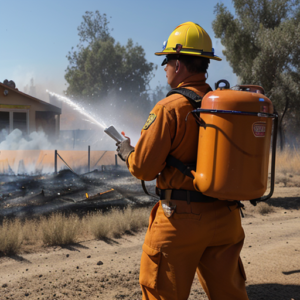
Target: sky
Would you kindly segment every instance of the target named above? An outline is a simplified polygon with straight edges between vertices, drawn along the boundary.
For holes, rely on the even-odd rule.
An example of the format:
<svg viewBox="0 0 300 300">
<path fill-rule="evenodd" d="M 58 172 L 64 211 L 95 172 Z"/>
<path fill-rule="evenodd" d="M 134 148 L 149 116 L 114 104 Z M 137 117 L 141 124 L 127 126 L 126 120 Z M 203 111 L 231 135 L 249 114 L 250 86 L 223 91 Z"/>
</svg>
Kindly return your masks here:
<svg viewBox="0 0 300 300">
<path fill-rule="evenodd" d="M 231 1 L 204 0 L 190 1 L 162 1 L 112 0 L 108 1 L 98 0 L 86 0 L 82 1 L 74 0 L 0 0 L 1 13 L 0 20 L 0 31 L 1 35 L 0 50 L 0 81 L 2 82 L 6 79 L 15 81 L 17 88 L 22 91 L 29 85 L 32 77 L 37 88 L 37 96 L 44 100 L 47 96 L 46 89 L 62 95 L 67 86 L 64 77 L 68 62 L 66 56 L 70 50 L 78 44 L 79 40 L 77 29 L 81 22 L 85 11 L 94 11 L 99 10 L 100 14 L 106 13 L 110 22 L 109 26 L 112 30 L 111 35 L 124 46 L 129 38 L 144 48 L 147 60 L 156 64 L 158 68 L 150 84 L 152 90 L 158 85 L 166 86 L 165 72 L 161 66 L 162 57 L 155 56 L 154 52 L 160 51 L 164 42 L 179 23 L 190 21 L 196 22 L 206 30 L 212 39 L 215 54 L 223 58 L 222 62 L 212 60 L 208 72 L 208 83 L 213 87 L 215 82 L 221 79 L 228 79 L 232 86 L 236 84 L 237 79 L 222 53 L 223 48 L 219 40 L 215 39 L 212 27 L 212 22 L 215 18 L 214 7 L 218 2 L 224 3 L 230 11 L 234 12 Z"/>
</svg>

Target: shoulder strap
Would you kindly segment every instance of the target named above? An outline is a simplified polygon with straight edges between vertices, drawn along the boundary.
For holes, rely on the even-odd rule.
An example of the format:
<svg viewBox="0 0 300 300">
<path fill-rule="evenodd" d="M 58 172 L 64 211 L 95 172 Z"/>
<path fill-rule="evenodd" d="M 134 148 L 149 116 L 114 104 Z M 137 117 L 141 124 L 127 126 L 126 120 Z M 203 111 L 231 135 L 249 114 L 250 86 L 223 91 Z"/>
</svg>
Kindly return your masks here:
<svg viewBox="0 0 300 300">
<path fill-rule="evenodd" d="M 198 95 L 198 94 L 191 90 L 183 88 L 175 88 L 168 92 L 167 97 L 173 94 L 180 94 L 187 98 L 187 99 L 193 107 L 194 109 L 199 108 L 201 107 L 202 97 Z M 191 174 L 190 170 L 193 169 L 186 165 L 176 158 L 170 155 L 169 154 L 166 160 L 166 164 L 173 167 L 177 169 L 185 175 L 189 177 L 193 178 L 195 177 Z M 210 87 L 209 87 L 205 94 L 212 90 L 211 89 Z"/>
<path fill-rule="evenodd" d="M 166 96 L 168 97 L 169 96 L 173 94 L 180 94 L 184 96 L 190 103 L 194 108 L 198 108 L 202 106 L 201 105 L 202 97 L 198 95 L 198 94 L 191 90 L 183 88 L 177 88 L 170 90 Z"/>
<path fill-rule="evenodd" d="M 185 88 L 176 88 L 171 90 L 170 90 L 166 96 L 168 97 L 169 96 L 173 94 L 180 94 L 187 98 L 187 99 L 190 103 L 195 109 L 201 107 L 202 97 L 193 91 Z M 209 87 L 205 93 L 205 94 L 213 90 Z"/>
</svg>

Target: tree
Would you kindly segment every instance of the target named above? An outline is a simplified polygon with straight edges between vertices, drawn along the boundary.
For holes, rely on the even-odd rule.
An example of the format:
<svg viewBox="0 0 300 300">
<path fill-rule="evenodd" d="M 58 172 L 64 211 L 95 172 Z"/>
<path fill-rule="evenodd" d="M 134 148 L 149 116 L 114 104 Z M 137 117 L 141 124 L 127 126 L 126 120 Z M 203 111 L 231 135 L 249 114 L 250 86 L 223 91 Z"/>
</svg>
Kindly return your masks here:
<svg viewBox="0 0 300 300">
<path fill-rule="evenodd" d="M 216 18 L 213 22 L 213 29 L 217 38 L 221 38 L 221 42 L 225 47 L 223 53 L 233 69 L 243 84 L 249 83 L 263 86 L 267 95 L 272 101 L 280 115 L 280 124 L 279 128 L 281 139 L 281 147 L 283 147 L 283 130 L 284 126 L 289 127 L 289 131 L 293 130 L 296 134 L 300 127 L 300 120 L 297 116 L 297 112 L 300 113 L 300 88 L 299 90 L 300 78 L 300 6 L 298 0 L 233 0 L 236 18 L 223 4 L 217 4 L 215 8 Z M 283 118 L 285 114 L 289 115 L 289 119 Z"/>
<path fill-rule="evenodd" d="M 170 86 L 168 85 L 163 86 L 159 83 L 158 87 L 157 85 L 155 89 L 155 90 L 152 91 L 152 100 L 155 105 L 158 101 L 159 101 L 166 97 L 166 96 L 170 89 Z"/>
<path fill-rule="evenodd" d="M 153 76 L 153 71 L 156 67 L 153 63 L 147 62 L 143 48 L 129 39 L 125 46 L 115 42 L 114 38 L 110 34 L 108 26 L 109 23 L 105 14 L 101 15 L 98 10 L 95 13 L 87 11 L 83 17 L 83 21 L 78 28 L 78 34 L 80 38 L 80 42 L 77 46 L 77 51 L 72 50 L 68 55 L 69 65 L 66 70 L 65 78 L 69 85 L 65 93 L 79 101 L 88 102 L 95 105 L 109 101 L 113 98 L 118 100 L 118 108 L 122 109 L 125 106 L 130 106 L 131 110 L 137 108 L 141 110 L 149 112 L 151 102 L 148 95 L 149 83 Z"/>
</svg>

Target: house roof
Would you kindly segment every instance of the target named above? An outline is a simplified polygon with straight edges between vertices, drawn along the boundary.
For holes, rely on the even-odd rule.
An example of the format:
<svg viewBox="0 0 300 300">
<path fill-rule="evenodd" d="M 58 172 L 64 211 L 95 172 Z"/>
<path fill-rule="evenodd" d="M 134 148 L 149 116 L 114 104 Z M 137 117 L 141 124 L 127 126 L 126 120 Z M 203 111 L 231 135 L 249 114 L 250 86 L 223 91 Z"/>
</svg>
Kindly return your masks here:
<svg viewBox="0 0 300 300">
<path fill-rule="evenodd" d="M 17 89 L 11 87 L 0 82 L 0 87 L 4 87 L 3 88 L 18 94 L 22 95 L 22 96 L 38 102 L 43 105 L 44 105 L 49 108 L 49 110 L 54 112 L 58 114 L 61 114 L 61 108 L 60 108 L 56 106 L 39 99 L 27 94 L 22 92 Z"/>
</svg>

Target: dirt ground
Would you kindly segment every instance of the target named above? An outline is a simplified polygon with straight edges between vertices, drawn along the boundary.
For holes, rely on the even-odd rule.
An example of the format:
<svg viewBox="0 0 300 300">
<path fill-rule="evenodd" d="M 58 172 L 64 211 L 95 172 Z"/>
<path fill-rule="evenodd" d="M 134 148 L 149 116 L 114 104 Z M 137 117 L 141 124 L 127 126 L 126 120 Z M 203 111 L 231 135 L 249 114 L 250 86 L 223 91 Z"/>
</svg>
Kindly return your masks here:
<svg viewBox="0 0 300 300">
<path fill-rule="evenodd" d="M 29 248 L 19 255 L 0 258 L 0 299 L 125 299 L 129 300 L 141 299 L 141 294 L 138 282 L 139 266 L 143 240 L 146 229 L 140 232 L 117 239 L 103 241 L 94 240 L 90 237 L 71 246 L 43 248 L 44 247 Z M 247 275 L 247 291 L 251 300 L 265 299 L 282 300 L 300 300 L 300 240 L 299 236 L 300 220 L 300 188 L 277 186 L 273 198 L 268 203 L 276 209 L 265 215 L 261 215 L 256 208 L 246 203 L 245 217 L 242 221 L 246 235 L 245 244 L 241 254 Z M 195 277 L 189 300 L 208 299 Z"/>
</svg>

